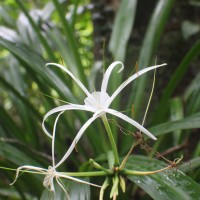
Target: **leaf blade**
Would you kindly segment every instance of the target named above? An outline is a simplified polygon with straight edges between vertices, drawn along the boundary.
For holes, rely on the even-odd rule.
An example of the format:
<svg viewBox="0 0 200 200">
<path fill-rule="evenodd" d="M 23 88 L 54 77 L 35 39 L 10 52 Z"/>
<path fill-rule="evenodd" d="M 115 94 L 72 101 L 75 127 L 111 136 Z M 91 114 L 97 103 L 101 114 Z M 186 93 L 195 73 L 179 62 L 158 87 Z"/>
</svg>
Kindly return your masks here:
<svg viewBox="0 0 200 200">
<path fill-rule="evenodd" d="M 156 174 L 147 176 L 128 176 L 129 180 L 130 180 L 140 187 L 146 192 L 154 199 L 161 199 L 168 200 L 172 199 L 181 200 L 190 200 L 197 199 L 200 195 L 200 185 L 184 174 L 180 171 L 178 170 L 173 172 L 169 172 L 169 171 Z M 131 156 L 128 162 L 126 167 L 133 170 L 152 171 L 158 169 L 160 169 L 166 166 L 165 163 L 155 159 L 151 159 L 151 161 L 148 157 L 142 156 Z"/>
</svg>

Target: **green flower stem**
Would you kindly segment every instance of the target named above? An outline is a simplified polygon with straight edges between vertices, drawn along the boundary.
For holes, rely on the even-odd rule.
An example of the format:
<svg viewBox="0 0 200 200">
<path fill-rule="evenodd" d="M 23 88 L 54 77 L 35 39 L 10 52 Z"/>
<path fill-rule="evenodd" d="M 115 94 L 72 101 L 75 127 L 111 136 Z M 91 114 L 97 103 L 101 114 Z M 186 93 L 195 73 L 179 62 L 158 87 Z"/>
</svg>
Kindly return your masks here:
<svg viewBox="0 0 200 200">
<path fill-rule="evenodd" d="M 103 167 L 97 163 L 92 159 L 90 159 L 89 162 L 92 166 L 99 170 L 103 171 L 107 174 L 109 175 L 113 174 L 113 171 L 110 170 Z"/>
<path fill-rule="evenodd" d="M 103 171 L 94 171 L 90 172 L 58 172 L 61 174 L 69 176 L 80 177 L 86 177 L 101 176 L 107 176 L 107 173 Z M 43 173 L 35 171 L 19 170 L 19 171 L 24 173 L 39 174 L 43 174 Z M 3 167 L 0 167 L 0 169 L 12 171 L 16 171 L 16 169 Z"/>
<path fill-rule="evenodd" d="M 102 176 L 107 176 L 107 173 L 103 171 L 95 171 L 91 172 L 59 172 L 62 173 L 64 175 L 75 177 L 87 177 Z"/>
<path fill-rule="evenodd" d="M 103 114 L 102 118 L 104 125 L 108 134 L 109 139 L 110 141 L 111 147 L 113 151 L 115 159 L 115 165 L 118 166 L 119 166 L 119 158 L 117 149 L 115 141 L 111 130 L 110 126 L 108 122 L 108 120 L 105 114 L 104 116 Z"/>
</svg>

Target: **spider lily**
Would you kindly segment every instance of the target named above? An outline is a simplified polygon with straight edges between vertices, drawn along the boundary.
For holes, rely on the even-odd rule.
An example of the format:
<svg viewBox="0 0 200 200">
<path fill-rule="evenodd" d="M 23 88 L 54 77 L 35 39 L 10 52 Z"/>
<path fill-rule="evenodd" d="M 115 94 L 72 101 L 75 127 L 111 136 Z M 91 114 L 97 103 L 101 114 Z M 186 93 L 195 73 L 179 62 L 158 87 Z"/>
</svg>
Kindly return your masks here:
<svg viewBox="0 0 200 200">
<path fill-rule="evenodd" d="M 20 171 L 21 172 L 24 172 L 36 174 L 40 174 L 45 175 L 44 181 L 43 182 L 43 186 L 49 189 L 49 191 L 51 191 L 55 193 L 54 180 L 55 179 L 60 187 L 61 187 L 67 196 L 69 198 L 68 194 L 65 188 L 60 179 L 63 178 L 86 184 L 91 185 L 97 187 L 101 187 L 101 186 L 84 181 L 67 175 L 63 172 L 57 172 L 56 169 L 54 152 L 55 150 L 55 141 L 56 125 L 58 120 L 60 116 L 63 112 L 60 112 L 55 121 L 53 130 L 52 139 L 52 166 L 49 166 L 48 169 L 43 168 L 29 165 L 25 165 L 18 168 L 17 168 L 16 172 L 16 176 L 14 180 L 10 185 L 13 185 L 16 181 L 19 176 Z M 61 164 L 67 159 L 62 159 L 62 162 L 59 163 Z"/>
<path fill-rule="evenodd" d="M 88 111 L 94 114 L 87 122 L 81 127 L 71 145 L 66 153 L 63 158 L 56 166 L 57 167 L 69 156 L 75 147 L 77 143 L 85 131 L 91 123 L 99 117 L 105 117 L 107 113 L 115 116 L 129 123 L 137 128 L 142 132 L 154 140 L 157 138 L 153 135 L 146 129 L 137 122 L 118 111 L 110 108 L 111 104 L 116 97 L 127 85 L 140 76 L 145 73 L 149 71 L 165 65 L 165 64 L 152 66 L 139 71 L 131 76 L 119 86 L 111 96 L 107 93 L 107 89 L 110 76 L 113 70 L 117 65 L 121 65 L 120 69 L 118 73 L 122 71 L 124 67 L 123 62 L 117 61 L 111 64 L 106 71 L 103 77 L 101 88 L 101 90 L 90 93 L 77 77 L 75 77 L 74 74 L 67 69 L 63 66 L 59 64 L 53 63 L 48 63 L 47 66 L 51 65 L 59 68 L 65 71 L 78 85 L 87 96 L 84 100 L 85 105 L 73 104 L 71 103 L 57 107 L 47 112 L 43 119 L 42 127 L 47 136 L 52 137 L 52 136 L 47 130 L 44 124 L 45 120 L 54 113 L 58 113 L 69 110 L 79 110 Z"/>
</svg>

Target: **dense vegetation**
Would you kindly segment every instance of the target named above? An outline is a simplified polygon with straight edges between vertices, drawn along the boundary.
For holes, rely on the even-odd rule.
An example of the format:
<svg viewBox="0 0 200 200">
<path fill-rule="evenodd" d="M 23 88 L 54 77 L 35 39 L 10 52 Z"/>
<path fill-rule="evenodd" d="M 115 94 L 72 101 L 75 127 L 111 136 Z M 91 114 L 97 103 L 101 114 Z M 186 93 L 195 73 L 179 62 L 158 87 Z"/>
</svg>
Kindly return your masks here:
<svg viewBox="0 0 200 200">
<path fill-rule="evenodd" d="M 139 176 L 131 175 L 125 176 L 126 190 L 124 194 L 120 188 L 118 199 L 192 199 L 198 199 L 200 195 L 200 138 L 199 134 L 200 122 L 200 77 L 199 62 L 200 47 L 199 30 L 199 1 L 187 1 L 181 2 L 173 0 L 143 1 L 132 0 L 112 1 L 99 1 L 92 2 L 81 0 L 68 1 L 64 0 L 35 1 L 27 2 L 21 0 L 11 1 L 7 0 L 1 3 L 0 12 L 0 150 L 0 167 L 16 169 L 20 166 L 27 165 L 48 168 L 51 164 L 51 139 L 44 134 L 41 126 L 45 113 L 54 108 L 69 103 L 83 104 L 85 96 L 81 89 L 68 75 L 58 68 L 45 66 L 49 62 L 59 63 L 67 67 L 90 91 L 94 91 L 94 85 L 99 90 L 103 73 L 113 61 L 120 61 L 124 63 L 125 69 L 119 74 L 116 69 L 111 76 L 108 90 L 110 95 L 125 80 L 138 71 L 150 66 L 157 64 L 167 63 L 168 65 L 157 69 L 154 89 L 144 126 L 159 140 L 151 142 L 149 138 L 138 140 L 137 130 L 123 121 L 108 115 L 108 119 L 121 161 L 135 143 L 133 151 L 126 164 L 126 169 L 142 171 L 153 171 L 169 166 L 169 170 L 151 175 Z M 72 153 L 58 170 L 65 172 L 87 172 L 96 170 L 89 161 L 90 157 L 106 169 L 112 162 L 112 153 L 104 151 L 106 132 L 101 120 L 97 118 L 85 132 Z M 127 87 L 113 103 L 110 107 L 122 112 L 142 124 L 154 81 L 153 72 L 149 72 L 137 79 Z M 51 193 L 41 185 L 45 176 L 25 173 L 12 186 L 8 186 L 14 179 L 15 171 L 0 169 L 0 199 L 50 199 Z M 82 111 L 66 111 L 59 119 L 56 132 L 56 160 L 61 160 L 80 128 L 92 116 Z M 65 179 L 63 183 L 72 199 L 97 199 L 100 190 L 90 186 Z M 106 180 L 104 176 L 83 179 L 101 185 Z M 59 185 L 55 185 L 57 198 L 64 199 L 66 195 Z M 47 119 L 46 126 L 52 131 L 56 115 Z M 113 187 L 111 182 L 109 186 L 105 191 L 105 199 L 108 199 Z M 183 154 L 183 159 L 177 161 Z"/>
</svg>

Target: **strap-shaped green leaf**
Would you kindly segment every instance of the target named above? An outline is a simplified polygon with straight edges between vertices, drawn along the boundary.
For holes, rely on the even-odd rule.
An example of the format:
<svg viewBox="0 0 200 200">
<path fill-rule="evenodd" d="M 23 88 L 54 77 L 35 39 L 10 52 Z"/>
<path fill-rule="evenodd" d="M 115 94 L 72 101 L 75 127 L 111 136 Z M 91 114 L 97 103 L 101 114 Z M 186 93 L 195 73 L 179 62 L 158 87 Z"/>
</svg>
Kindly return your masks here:
<svg viewBox="0 0 200 200">
<path fill-rule="evenodd" d="M 118 60 L 123 62 L 125 57 L 127 43 L 131 33 L 135 17 L 137 2 L 137 0 L 123 0 L 118 11 L 115 19 L 111 37 L 109 45 L 109 49 L 111 52 L 115 60 Z"/>
<path fill-rule="evenodd" d="M 194 181 L 189 177 L 180 171 L 175 169 L 173 169 L 164 172 L 152 175 L 144 176 L 129 176 L 128 178 L 133 182 L 140 187 L 155 200 L 170 200 L 174 199 L 179 200 L 190 200 L 199 199 L 200 195 L 200 185 Z M 151 171 L 165 167 L 166 167 L 166 164 L 161 161 L 153 159 L 143 156 L 131 156 L 128 161 L 126 167 L 133 170 L 147 171 Z"/>
<path fill-rule="evenodd" d="M 156 136 L 162 135 L 167 133 L 179 130 L 187 129 L 200 128 L 200 112 L 197 113 L 183 119 L 169 122 L 163 123 L 159 125 L 155 126 L 151 128 L 150 129 L 151 133 L 152 133 Z"/>
</svg>

